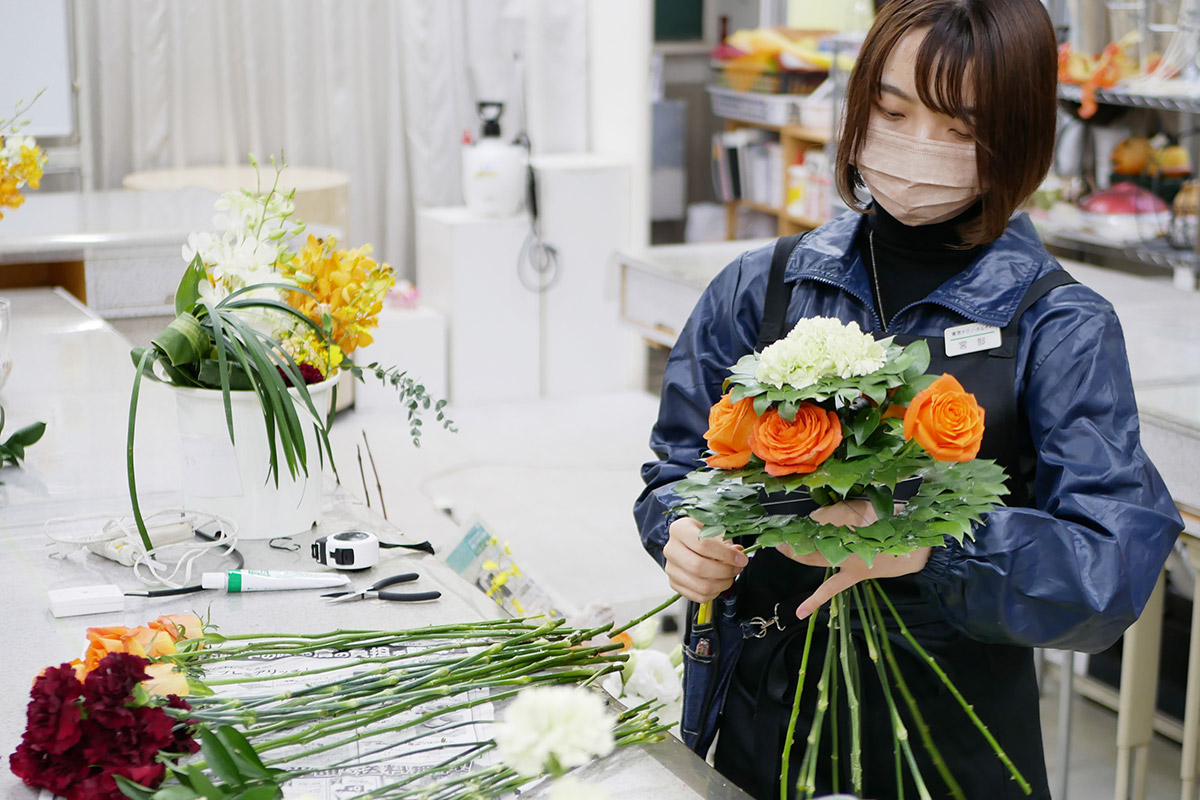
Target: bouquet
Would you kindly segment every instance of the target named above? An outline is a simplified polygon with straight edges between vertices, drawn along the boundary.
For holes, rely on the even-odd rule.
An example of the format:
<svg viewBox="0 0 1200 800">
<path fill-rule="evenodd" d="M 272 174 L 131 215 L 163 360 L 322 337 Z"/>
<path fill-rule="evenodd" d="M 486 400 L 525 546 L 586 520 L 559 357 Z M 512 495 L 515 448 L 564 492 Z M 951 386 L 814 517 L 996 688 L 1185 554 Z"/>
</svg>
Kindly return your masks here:
<svg viewBox="0 0 1200 800">
<path fill-rule="evenodd" d="M 984 411 L 951 375 L 928 376 L 929 352 L 924 340 L 902 347 L 889 338 L 877 341 L 857 327 L 828 317 L 801 320 L 784 339 L 738 361 L 724 385 L 728 390 L 710 410 L 706 466 L 689 474 L 674 490 L 681 501 L 673 509 L 701 522 L 700 536 L 751 537 L 747 552 L 785 543 L 798 555 L 819 552 L 834 568 L 854 555 L 870 566 L 879 554 L 902 556 L 918 548 L 944 545 L 946 535 L 961 541 L 1006 492 L 1004 470 L 992 461 L 977 459 L 984 430 Z M 869 654 L 891 711 L 894 741 L 919 789 L 924 787 L 892 689 L 903 699 L 934 764 L 955 797 L 963 795 L 944 763 L 901 676 L 885 631 L 885 608 L 906 639 L 947 686 L 1027 793 L 1027 784 L 937 664 L 913 638 L 878 583 L 868 581 L 833 597 L 828 622 L 830 634 L 818 686 L 817 709 L 800 769 L 798 790 L 812 797 L 824 714 L 840 678 L 846 682 L 844 697 L 851 707 L 851 789 L 861 794 L 860 721 L 855 710 L 860 674 L 849 664 L 854 645 L 849 635 L 851 604 L 861 620 Z M 809 511 L 849 499 L 868 500 L 878 520 L 854 529 L 815 521 Z M 781 767 L 781 792 L 785 797 L 790 754 L 816 614 L 809 617 L 799 683 Z"/>
<path fill-rule="evenodd" d="M 221 390 L 231 443 L 235 437 L 229 392 L 250 390 L 257 395 L 271 448 L 269 475 L 278 483 L 281 460 L 293 478 L 308 469 L 302 417 L 315 428 L 318 450 L 334 464 L 327 432 L 331 418 L 315 407 L 307 387 L 349 372 L 361 381 L 366 373 L 398 390 L 414 444 L 419 446 L 423 411 L 432 410 L 446 429 L 455 430 L 444 411 L 445 399 L 434 402 L 421 383 L 395 367 L 356 364 L 351 357 L 357 348 L 370 345 L 385 295 L 396 281 L 392 268 L 371 258 L 371 246 L 340 250 L 337 239 L 307 236 L 298 250 L 291 249 L 305 232 L 305 225 L 294 218 L 294 189 L 285 193 L 278 188 L 284 163 L 271 158 L 276 178 L 271 188 L 228 192 L 216 202 L 215 233 L 199 232 L 190 235 L 182 253 L 187 266 L 174 298 L 175 319 L 145 347 L 131 351 L 137 370 L 131 397 L 127 462 L 131 502 L 145 552 L 152 550 L 138 502 L 133 464 L 133 445 L 138 394 L 143 377 L 177 386 Z"/>
<path fill-rule="evenodd" d="M 27 726 L 17 750 L 8 758 L 11 770 L 28 785 L 47 789 L 70 800 L 114 800 L 125 797 L 120 787 L 125 780 L 154 787 L 168 775 L 167 765 L 201 749 L 193 737 L 195 720 L 190 719 L 191 705 L 181 698 L 189 694 L 187 677 L 162 657 L 198 648 L 204 640 L 200 620 L 192 615 L 165 616 L 138 628 L 112 627 L 87 629 L 89 644 L 84 658 L 45 669 L 35 680 L 27 710 Z"/>
<path fill-rule="evenodd" d="M 0 219 L 4 218 L 2 208 L 16 209 L 25 202 L 21 190 L 25 188 L 38 189 L 48 158 L 38 145 L 33 137 L 20 135 L 20 130 L 29 123 L 23 117 L 37 97 L 30 104 L 18 103 L 11 119 L 0 118 Z"/>
<path fill-rule="evenodd" d="M 610 714 L 601 693 L 588 687 L 621 670 L 626 660 L 618 637 L 646 617 L 613 631 L 610 626 L 569 629 L 561 619 L 500 619 L 407 629 L 223 635 L 191 614 L 165 616 L 144 626 L 90 628 L 85 658 L 46 669 L 34 684 L 23 742 L 8 760 L 13 772 L 29 785 L 45 787 L 72 800 L 275 800 L 307 791 L 335 792 L 349 800 L 397 800 L 414 797 L 467 800 L 509 797 L 546 775 L 554 780 L 551 799 L 607 798 L 607 793 L 566 773 L 622 747 L 660 741 L 669 727 L 655 716 L 661 705 L 647 700 Z M 492 712 L 504 703 L 501 720 Z"/>
</svg>

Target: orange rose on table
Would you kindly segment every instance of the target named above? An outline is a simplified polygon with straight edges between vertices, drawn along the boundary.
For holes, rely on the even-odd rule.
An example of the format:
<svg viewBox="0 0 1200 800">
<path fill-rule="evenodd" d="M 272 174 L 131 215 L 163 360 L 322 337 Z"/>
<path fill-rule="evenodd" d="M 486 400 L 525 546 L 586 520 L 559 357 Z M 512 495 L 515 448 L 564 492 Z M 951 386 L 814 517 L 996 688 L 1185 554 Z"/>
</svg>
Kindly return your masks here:
<svg viewBox="0 0 1200 800">
<path fill-rule="evenodd" d="M 909 405 L 904 417 L 904 437 L 909 440 L 915 439 L 929 454 L 939 461 L 965 462 L 974 459 L 979 452 L 984 430 L 984 410 L 977 402 L 973 394 L 969 394 L 953 376 L 944 374 L 917 395 Z"/>
<path fill-rule="evenodd" d="M 731 403 L 731 394 L 725 394 L 709 411 L 709 428 L 704 435 L 710 449 L 714 454 L 704 460 L 710 468 L 725 469 L 739 469 L 748 463 L 752 455 L 749 441 L 758 419 L 754 412 L 752 399 L 746 398 L 736 403 Z"/>
<path fill-rule="evenodd" d="M 820 464 L 830 457 L 842 440 L 841 424 L 836 413 L 807 402 L 799 406 L 794 422 L 788 423 L 773 407 L 761 416 L 750 438 L 752 452 L 764 461 L 767 473 L 777 477 L 793 474 L 806 474 L 815 471 Z"/>
</svg>

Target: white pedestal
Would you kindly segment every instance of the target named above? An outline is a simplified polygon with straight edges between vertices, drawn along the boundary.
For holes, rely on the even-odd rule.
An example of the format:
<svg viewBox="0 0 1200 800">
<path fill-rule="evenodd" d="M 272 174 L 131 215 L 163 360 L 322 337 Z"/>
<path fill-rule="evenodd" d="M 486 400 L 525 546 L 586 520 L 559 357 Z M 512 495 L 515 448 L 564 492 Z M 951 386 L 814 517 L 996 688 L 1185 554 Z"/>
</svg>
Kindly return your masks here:
<svg viewBox="0 0 1200 800">
<path fill-rule="evenodd" d="M 535 399 L 539 394 L 539 297 L 521 286 L 516 273 L 517 258 L 528 229 L 527 216 L 498 219 L 480 217 L 463 208 L 436 208 L 420 210 L 417 222 L 417 285 L 425 304 L 444 315 L 448 328 L 449 399 L 457 406 Z"/>
<path fill-rule="evenodd" d="M 353 355 L 355 362 L 362 365 L 378 362 L 382 368 L 397 367 L 422 384 L 430 394 L 439 399 L 447 397 L 447 351 L 446 318 L 440 313 L 430 308 L 400 309 L 386 307 L 380 312 L 378 328 L 372 332 L 374 340 L 370 346 L 356 351 Z M 355 409 L 363 412 L 390 411 L 404 414 L 396 387 L 382 383 L 372 376 L 365 376 L 362 383 L 355 382 Z"/>
<path fill-rule="evenodd" d="M 558 251 L 560 278 L 545 295 L 545 323 L 542 344 L 543 391 L 548 396 L 564 396 L 619 391 L 638 384 L 630 376 L 640 373 L 634 363 L 640 352 L 635 336 L 620 323 L 615 251 L 629 247 L 631 187 L 629 164 L 606 157 L 589 155 L 556 155 L 536 157 L 533 161 L 538 180 L 544 240 Z"/>
</svg>

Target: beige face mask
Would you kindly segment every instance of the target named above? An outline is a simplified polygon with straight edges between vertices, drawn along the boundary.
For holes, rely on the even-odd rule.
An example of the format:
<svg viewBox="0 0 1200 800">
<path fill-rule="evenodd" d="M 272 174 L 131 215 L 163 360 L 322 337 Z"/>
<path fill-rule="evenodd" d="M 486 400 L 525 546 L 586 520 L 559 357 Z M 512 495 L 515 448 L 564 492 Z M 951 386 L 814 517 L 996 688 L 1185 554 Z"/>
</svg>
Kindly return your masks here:
<svg viewBox="0 0 1200 800">
<path fill-rule="evenodd" d="M 888 130 L 882 126 L 870 123 L 856 166 L 872 196 L 885 210 L 902 223 L 912 226 L 925 225 L 949 220 L 969 207 L 980 194 L 975 144 L 930 141 Z"/>
</svg>

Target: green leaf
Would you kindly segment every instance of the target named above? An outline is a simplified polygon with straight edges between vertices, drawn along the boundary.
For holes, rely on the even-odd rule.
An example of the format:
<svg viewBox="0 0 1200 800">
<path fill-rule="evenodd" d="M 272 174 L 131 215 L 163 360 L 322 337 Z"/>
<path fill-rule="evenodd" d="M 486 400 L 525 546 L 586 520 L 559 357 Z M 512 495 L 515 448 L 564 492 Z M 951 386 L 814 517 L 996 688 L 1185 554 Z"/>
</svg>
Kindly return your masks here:
<svg viewBox="0 0 1200 800">
<path fill-rule="evenodd" d="M 852 426 L 855 442 L 860 445 L 864 444 L 869 437 L 874 433 L 879 426 L 880 422 L 880 413 L 877 408 L 871 408 L 860 412 L 855 415 Z"/>
<path fill-rule="evenodd" d="M 176 317 L 191 312 L 199 297 L 199 288 L 200 282 L 207 279 L 207 270 L 199 253 L 197 253 L 185 270 L 175 294 L 174 303 Z"/>
<path fill-rule="evenodd" d="M 835 536 L 824 536 L 815 539 L 815 544 L 817 549 L 833 566 L 837 566 L 848 557 L 850 553 Z"/>
<path fill-rule="evenodd" d="M 791 401 L 784 401 L 779 405 L 778 410 L 779 416 L 789 423 L 794 423 L 798 410 L 798 405 Z"/>
<path fill-rule="evenodd" d="M 114 774 L 113 777 L 119 790 L 128 798 L 135 800 L 151 800 L 156 791 L 143 786 L 119 774 Z"/>
<path fill-rule="evenodd" d="M 757 416 L 761 417 L 772 405 L 771 399 L 769 393 L 756 396 L 753 402 L 754 411 Z"/>
<path fill-rule="evenodd" d="M 182 364 L 194 364 L 207 355 L 211 347 L 211 339 L 207 331 L 197 318 L 189 314 L 182 314 L 174 319 L 165 330 L 152 339 L 151 343 L 165 356 L 170 364 L 177 367 Z"/>
<path fill-rule="evenodd" d="M 244 783 L 243 777 L 238 769 L 234 760 L 224 745 L 214 732 L 201 726 L 199 731 L 202 741 L 201 753 L 206 763 L 221 780 L 239 787 Z M 204 791 L 196 782 L 198 777 L 207 782 L 202 773 L 194 767 L 189 767 L 188 773 L 193 782 L 193 786 L 200 791 Z"/>
<path fill-rule="evenodd" d="M 195 800 L 203 796 L 187 786 L 181 785 L 175 785 L 163 788 L 154 793 L 152 800 Z"/>
<path fill-rule="evenodd" d="M 204 307 L 208 313 L 208 318 L 213 328 L 213 339 L 217 353 L 218 375 L 230 443 L 236 445 L 234 427 L 232 416 L 230 392 L 231 388 L 230 373 L 230 366 L 227 354 L 228 348 L 224 326 L 219 315 L 212 304 L 208 301 L 204 301 Z"/>
<path fill-rule="evenodd" d="M 894 497 L 891 489 L 882 485 L 873 484 L 866 487 L 865 493 L 879 519 L 887 519 L 892 517 L 894 513 Z"/>
<path fill-rule="evenodd" d="M 245 790 L 238 794 L 233 796 L 230 800 L 277 800 L 282 797 L 282 791 L 277 785 L 260 785 Z"/>
</svg>

